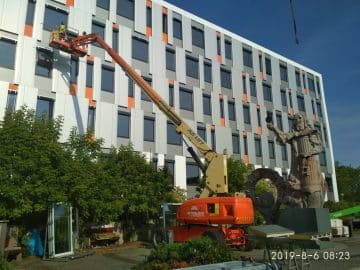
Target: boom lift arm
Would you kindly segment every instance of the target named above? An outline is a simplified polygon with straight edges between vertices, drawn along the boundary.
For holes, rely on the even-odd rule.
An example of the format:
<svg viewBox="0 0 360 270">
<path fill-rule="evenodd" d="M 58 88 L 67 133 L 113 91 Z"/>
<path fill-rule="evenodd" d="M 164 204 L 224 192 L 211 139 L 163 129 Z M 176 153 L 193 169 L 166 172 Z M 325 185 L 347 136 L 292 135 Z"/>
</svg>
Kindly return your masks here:
<svg viewBox="0 0 360 270">
<path fill-rule="evenodd" d="M 121 57 L 97 34 L 88 34 L 79 36 L 67 42 L 67 41 L 60 40 L 54 35 L 50 43 L 50 46 L 69 53 L 76 56 L 85 56 L 87 52 L 85 48 L 87 44 L 97 43 L 106 50 L 109 55 L 113 58 L 116 63 L 120 65 L 125 72 L 149 97 L 168 118 L 175 124 L 177 132 L 185 136 L 198 150 L 205 158 L 206 162 L 206 168 L 204 165 L 191 147 L 188 150 L 204 173 L 206 185 L 201 194 L 200 197 L 209 197 L 224 194 L 228 192 L 227 173 L 227 158 L 225 154 L 220 154 L 213 151 L 201 137 L 197 135 L 187 123 L 177 114 L 173 108 L 169 106 L 143 78 Z"/>
</svg>

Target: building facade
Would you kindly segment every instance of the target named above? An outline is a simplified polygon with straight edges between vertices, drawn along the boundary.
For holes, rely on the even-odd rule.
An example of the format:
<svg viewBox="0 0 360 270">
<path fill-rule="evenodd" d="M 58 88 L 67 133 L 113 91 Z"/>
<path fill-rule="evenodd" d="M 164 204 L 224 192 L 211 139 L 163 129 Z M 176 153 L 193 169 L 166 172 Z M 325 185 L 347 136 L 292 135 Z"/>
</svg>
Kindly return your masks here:
<svg viewBox="0 0 360 270">
<path fill-rule="evenodd" d="M 320 156 L 321 167 L 329 186 L 328 199 L 338 200 L 332 145 L 321 74 L 161 0 L 0 0 L 0 118 L 4 115 L 5 109 L 14 110 L 25 104 L 39 115 L 44 113 L 49 117 L 64 116 L 64 126 L 61 140 L 65 142 L 72 126 L 84 133 L 88 127 L 94 129 L 96 137 L 104 138 L 104 148 L 116 147 L 131 142 L 135 150 L 144 153 L 147 159 L 159 167 L 167 166 L 174 177 L 174 184 L 188 190 L 188 195 L 192 197 L 200 172 L 186 149 L 186 144 L 166 117 L 132 81 L 101 47 L 89 44 L 87 57 L 77 58 L 49 47 L 50 33 L 62 23 L 66 24 L 70 37 L 85 33 L 97 33 L 135 69 L 187 122 L 215 151 L 222 152 L 225 148 L 228 154 L 258 167 L 272 167 L 286 178 L 290 163 L 290 147 L 278 144 L 273 133 L 266 129 L 265 117 L 271 115 L 276 126 L 285 131 L 289 131 L 294 113 L 303 112 L 310 123 L 320 131 L 326 149 Z"/>
</svg>

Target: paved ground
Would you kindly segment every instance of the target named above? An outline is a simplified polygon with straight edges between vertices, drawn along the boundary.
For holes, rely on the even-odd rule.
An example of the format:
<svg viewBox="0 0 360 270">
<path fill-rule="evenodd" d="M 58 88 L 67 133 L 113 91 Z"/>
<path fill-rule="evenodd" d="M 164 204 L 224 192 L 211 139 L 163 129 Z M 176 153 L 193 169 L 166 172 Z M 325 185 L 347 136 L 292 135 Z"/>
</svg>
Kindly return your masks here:
<svg viewBox="0 0 360 270">
<path fill-rule="evenodd" d="M 150 249 L 141 245 L 141 243 L 137 242 L 115 248 L 110 248 L 94 249 L 94 254 L 85 257 L 72 260 L 66 262 L 62 261 L 44 261 L 35 257 L 24 258 L 22 262 L 17 264 L 15 268 L 17 270 L 74 270 L 83 270 L 81 269 L 94 270 L 102 269 L 111 270 L 125 270 L 130 269 L 134 266 L 143 261 L 150 252 Z M 322 259 L 316 260 L 318 261 L 311 260 L 311 269 L 316 270 L 320 269 L 329 270 L 355 270 L 360 269 L 360 231 L 357 231 L 353 238 L 335 238 L 336 247 L 326 251 L 348 251 L 350 254 L 350 260 L 328 259 L 326 260 Z M 240 256 L 250 257 L 257 261 L 261 259 L 263 255 L 263 250 L 256 250 L 249 252 L 234 252 L 236 256 L 240 259 Z"/>
</svg>

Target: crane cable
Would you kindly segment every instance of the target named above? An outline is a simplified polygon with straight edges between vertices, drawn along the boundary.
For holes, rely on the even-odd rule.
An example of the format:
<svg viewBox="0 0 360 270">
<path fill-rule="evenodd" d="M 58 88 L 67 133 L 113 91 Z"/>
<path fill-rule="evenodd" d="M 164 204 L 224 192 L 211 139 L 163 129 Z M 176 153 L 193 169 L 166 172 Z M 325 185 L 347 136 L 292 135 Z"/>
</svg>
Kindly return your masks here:
<svg viewBox="0 0 360 270">
<path fill-rule="evenodd" d="M 293 0 L 290 0 L 290 5 L 292 17 L 293 28 L 294 30 L 295 40 L 296 44 L 299 44 L 298 34 L 297 33 L 297 29 L 295 15 L 295 11 L 293 3 Z"/>
</svg>

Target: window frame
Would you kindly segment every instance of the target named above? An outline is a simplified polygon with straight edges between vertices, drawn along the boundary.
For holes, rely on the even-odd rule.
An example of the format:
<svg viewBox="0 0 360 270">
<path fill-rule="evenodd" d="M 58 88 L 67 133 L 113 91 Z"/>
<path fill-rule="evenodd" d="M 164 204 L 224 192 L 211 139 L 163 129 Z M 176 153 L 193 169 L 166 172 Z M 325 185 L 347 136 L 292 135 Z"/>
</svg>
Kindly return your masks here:
<svg viewBox="0 0 360 270">
<path fill-rule="evenodd" d="M 231 70 L 226 69 L 221 67 L 220 70 L 220 75 L 221 87 L 229 89 L 232 89 L 232 75 Z"/>
<path fill-rule="evenodd" d="M 194 110 L 193 97 L 193 91 L 189 89 L 181 87 L 179 89 L 179 105 L 180 109 L 189 111 L 193 111 Z M 185 101 L 184 98 L 188 99 L 186 98 L 191 97 L 191 102 L 185 102 L 185 105 L 184 102 Z M 186 94 L 185 96 L 183 95 Z"/>
<path fill-rule="evenodd" d="M 3 49 L 5 53 L 1 53 L 0 56 L 0 67 L 14 70 L 15 68 L 15 63 L 17 47 L 17 42 L 14 40 L 4 38 L 0 38 L 0 46 L 4 48 Z M 2 42 L 3 46 L 1 44 Z M 11 48 L 11 50 L 8 49 Z"/>
<path fill-rule="evenodd" d="M 166 69 L 172 71 L 176 72 L 176 54 L 175 50 L 174 50 L 170 48 L 166 48 Z"/>
<path fill-rule="evenodd" d="M 192 45 L 202 49 L 206 48 L 205 47 L 204 30 L 196 26 L 192 25 L 191 29 L 192 37 Z"/>
<path fill-rule="evenodd" d="M 135 36 L 133 36 L 132 39 L 132 57 L 133 59 L 147 63 L 149 62 L 149 44 L 147 40 L 139 38 Z M 140 45 L 141 46 L 136 46 L 136 45 Z"/>
<path fill-rule="evenodd" d="M 144 141 L 151 142 L 155 142 L 155 119 L 152 117 L 144 116 L 144 137 Z M 149 130 L 150 134 L 148 132 Z M 150 131 L 149 129 L 150 126 Z"/>
<path fill-rule="evenodd" d="M 203 107 L 203 113 L 204 115 L 208 115 L 211 116 L 212 114 L 212 107 L 211 96 L 206 94 L 204 94 L 202 95 Z M 204 100 L 208 101 L 209 102 L 204 102 Z M 210 104 L 207 106 L 205 105 Z"/>
<path fill-rule="evenodd" d="M 228 117 L 230 121 L 236 121 L 236 106 L 234 101 L 228 101 Z"/>
<path fill-rule="evenodd" d="M 235 133 L 232 133 L 232 142 L 233 154 L 240 154 L 240 138 L 239 134 Z M 234 143 L 234 139 L 236 143 L 235 145 Z"/>
<path fill-rule="evenodd" d="M 225 39 L 225 58 L 231 60 L 232 60 L 232 42 L 229 40 Z"/>
<path fill-rule="evenodd" d="M 38 47 L 36 51 L 36 56 L 35 71 L 35 75 L 47 78 L 52 78 L 53 64 L 53 52 L 50 51 L 45 49 L 41 48 Z M 47 64 L 50 63 L 49 65 L 51 65 L 48 71 L 48 73 L 46 76 L 43 72 L 43 69 L 48 69 L 43 65 L 39 64 L 39 53 L 41 54 L 45 54 L 49 57 L 46 58 L 46 56 L 43 61 L 45 61 Z M 42 61 L 41 58 L 40 61 Z"/>
<path fill-rule="evenodd" d="M 269 157 L 270 159 L 274 159 L 276 158 L 275 153 L 275 144 L 273 140 L 268 140 L 268 145 Z"/>
<path fill-rule="evenodd" d="M 173 37 L 177 39 L 182 40 L 183 36 L 182 29 L 182 20 L 177 18 L 173 18 Z M 175 30 L 177 25 L 178 27 L 179 25 L 179 31 L 177 30 Z"/>
<path fill-rule="evenodd" d="M 116 4 L 116 13 L 117 15 L 133 21 L 134 21 L 135 13 L 135 1 L 133 0 L 117 0 Z M 121 7 L 127 7 L 125 8 L 118 8 L 122 5 L 119 5 L 119 3 L 123 3 L 125 4 Z M 132 11 L 133 12 L 128 12 L 128 11 Z M 133 4 L 130 4 L 131 3 Z"/>
<path fill-rule="evenodd" d="M 244 123 L 246 124 L 250 124 L 251 126 L 251 118 L 250 107 L 247 105 L 243 105 L 243 115 Z"/>
<path fill-rule="evenodd" d="M 249 68 L 253 68 L 252 51 L 252 49 L 249 49 L 244 47 L 242 48 L 243 56 L 243 65 L 249 67 Z"/>
<path fill-rule="evenodd" d="M 272 102 L 273 100 L 272 93 L 272 89 L 271 85 L 263 83 L 263 95 L 264 101 Z"/>
<path fill-rule="evenodd" d="M 210 62 L 204 61 L 204 81 L 211 84 L 212 82 L 212 63 Z"/>
<path fill-rule="evenodd" d="M 176 128 L 174 124 L 172 122 L 168 121 L 167 122 L 167 144 L 174 145 L 182 145 L 182 136 L 176 132 Z M 169 133 L 170 135 L 169 131 L 173 132 L 170 134 L 176 136 L 170 140 Z"/>
<path fill-rule="evenodd" d="M 131 114 L 127 112 L 122 111 L 118 111 L 117 124 L 117 137 L 120 138 L 124 138 L 129 139 L 131 134 Z M 124 127 L 119 125 L 121 121 L 121 117 L 125 117 L 122 119 L 127 121 L 126 126 L 127 124 L 127 129 L 124 129 Z M 125 131 L 126 133 L 126 134 L 124 133 Z"/>
<path fill-rule="evenodd" d="M 255 156 L 261 158 L 262 156 L 262 151 L 261 138 L 254 138 L 255 154 Z"/>
<path fill-rule="evenodd" d="M 191 56 L 187 55 L 186 56 L 185 60 L 186 68 L 186 76 L 196 79 L 199 79 L 199 60 Z M 195 70 L 195 66 L 196 64 L 196 68 Z"/>
</svg>

